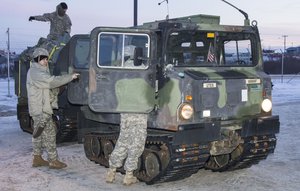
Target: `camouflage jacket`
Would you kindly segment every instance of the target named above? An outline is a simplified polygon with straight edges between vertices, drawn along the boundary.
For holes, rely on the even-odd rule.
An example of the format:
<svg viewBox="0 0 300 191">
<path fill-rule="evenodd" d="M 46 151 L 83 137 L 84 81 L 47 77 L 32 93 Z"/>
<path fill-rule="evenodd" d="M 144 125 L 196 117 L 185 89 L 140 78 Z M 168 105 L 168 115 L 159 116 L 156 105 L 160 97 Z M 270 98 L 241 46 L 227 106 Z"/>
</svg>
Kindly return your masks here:
<svg viewBox="0 0 300 191">
<path fill-rule="evenodd" d="M 50 22 L 50 32 L 48 36 L 49 39 L 53 40 L 57 40 L 59 36 L 65 35 L 64 34 L 65 32 L 70 33 L 72 24 L 70 19 L 68 15 L 66 14 L 63 16 L 62 17 L 58 15 L 57 11 L 50 13 L 46 13 L 42 15 L 34 16 L 35 20 L 39 21 Z"/>
<path fill-rule="evenodd" d="M 51 94 L 50 89 L 56 88 L 68 83 L 68 82 L 72 81 L 72 76 L 71 74 L 67 74 L 60 76 L 51 76 L 48 67 L 45 67 L 35 62 L 33 62 L 27 74 L 27 79 L 26 83 L 28 98 L 28 102 L 29 112 L 31 116 L 35 116 L 44 113 L 52 114 L 53 113 L 51 99 L 53 102 L 53 98 L 51 98 Z"/>
</svg>

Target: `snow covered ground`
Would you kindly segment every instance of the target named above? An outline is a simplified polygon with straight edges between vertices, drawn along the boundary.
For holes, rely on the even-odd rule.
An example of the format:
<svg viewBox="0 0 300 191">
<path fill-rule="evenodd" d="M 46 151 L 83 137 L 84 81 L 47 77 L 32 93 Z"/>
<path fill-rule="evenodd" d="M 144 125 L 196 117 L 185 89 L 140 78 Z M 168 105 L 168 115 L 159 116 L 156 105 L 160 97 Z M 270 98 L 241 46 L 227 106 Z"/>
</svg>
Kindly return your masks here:
<svg viewBox="0 0 300 191">
<path fill-rule="evenodd" d="M 24 132 L 20 129 L 16 115 L 16 105 L 17 99 L 14 93 L 14 83 L 11 79 L 10 86 L 12 97 L 8 97 L 7 80 L 0 79 L 0 191 L 56 191 L 60 190 L 67 191 L 73 191 L 120 190 L 168 190 L 172 191 L 177 190 L 186 190 L 191 191 L 195 190 L 208 191 L 225 191 L 229 190 L 236 191 L 264 191 L 268 190 L 273 191 L 296 191 L 300 190 L 300 130 L 298 122 L 300 122 L 300 77 L 285 76 L 282 84 L 280 76 L 273 76 L 274 87 L 273 96 L 273 113 L 280 116 L 281 128 L 280 132 L 277 136 L 278 140 L 276 149 L 274 154 L 258 164 L 246 169 L 231 172 L 215 173 L 210 171 L 202 170 L 188 178 L 183 180 L 152 185 L 149 186 L 142 182 L 128 187 L 122 186 L 122 181 L 123 175 L 118 174 L 116 183 L 112 184 L 105 183 L 105 175 L 106 169 L 88 160 L 84 155 L 83 145 L 75 143 L 70 143 L 59 145 L 58 150 L 60 158 L 68 164 L 68 168 L 61 170 L 50 170 L 46 167 L 34 168 L 31 167 L 32 157 L 31 135 Z"/>
</svg>

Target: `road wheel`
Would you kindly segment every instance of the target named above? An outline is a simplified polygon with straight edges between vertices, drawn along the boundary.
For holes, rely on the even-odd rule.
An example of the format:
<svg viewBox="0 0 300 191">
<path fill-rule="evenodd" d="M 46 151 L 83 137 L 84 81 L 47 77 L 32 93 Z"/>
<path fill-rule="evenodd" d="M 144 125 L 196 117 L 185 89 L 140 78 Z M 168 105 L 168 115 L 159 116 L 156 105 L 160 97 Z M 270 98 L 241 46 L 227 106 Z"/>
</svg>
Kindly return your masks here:
<svg viewBox="0 0 300 191">
<path fill-rule="evenodd" d="M 91 140 L 91 150 L 94 157 L 98 158 L 100 156 L 101 150 L 101 145 L 99 139 L 97 137 L 93 137 Z"/>
<path fill-rule="evenodd" d="M 20 116 L 19 121 L 21 129 L 24 131 L 31 133 L 33 132 L 32 121 L 32 120 L 28 113 L 22 113 Z"/>
<path fill-rule="evenodd" d="M 145 168 L 147 176 L 151 179 L 158 175 L 160 171 L 161 166 L 160 163 L 159 159 L 156 154 L 152 153 L 154 152 L 150 152 L 148 153 L 144 156 L 144 160 Z"/>
<path fill-rule="evenodd" d="M 103 146 L 104 158 L 105 156 L 106 160 L 109 160 L 109 156 L 112 152 L 114 148 L 114 146 L 112 142 L 113 141 L 107 140 L 103 140 L 102 144 Z"/>
</svg>

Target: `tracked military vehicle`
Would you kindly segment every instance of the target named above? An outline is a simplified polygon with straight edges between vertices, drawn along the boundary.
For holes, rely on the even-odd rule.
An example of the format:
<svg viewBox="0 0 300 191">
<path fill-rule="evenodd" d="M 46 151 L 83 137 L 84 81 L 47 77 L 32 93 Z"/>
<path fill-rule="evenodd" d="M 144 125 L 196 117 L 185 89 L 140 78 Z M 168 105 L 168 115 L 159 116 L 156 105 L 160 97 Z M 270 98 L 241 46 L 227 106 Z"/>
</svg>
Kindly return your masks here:
<svg viewBox="0 0 300 191">
<path fill-rule="evenodd" d="M 262 50 L 256 20 L 251 23 L 246 16 L 243 26 L 220 25 L 220 20 L 219 16 L 196 15 L 192 16 L 147 23 L 133 28 L 122 28 L 96 27 L 90 34 L 91 41 L 89 63 L 89 78 L 87 92 L 82 92 L 83 88 L 79 85 L 74 84 L 74 93 L 80 90 L 81 94 L 71 94 L 73 104 L 85 105 L 81 108 L 84 120 L 80 122 L 89 126 L 97 127 L 97 130 L 84 135 L 84 145 L 86 156 L 93 161 L 107 167 L 109 155 L 112 151 L 118 137 L 119 127 L 119 114 L 123 112 L 139 112 L 148 114 L 148 135 L 144 152 L 140 158 L 139 167 L 135 173 L 138 178 L 148 184 L 153 184 L 159 182 L 172 181 L 188 177 L 202 168 L 219 172 L 249 167 L 266 158 L 269 154 L 273 153 L 276 145 L 276 138 L 275 134 L 279 132 L 279 116 L 272 115 L 272 90 L 271 79 L 263 70 Z M 134 49 L 133 56 L 128 58 L 126 51 L 128 46 Z M 127 59 L 131 59 L 131 63 L 127 66 Z M 124 172 L 123 168 L 118 171 Z"/>
<path fill-rule="evenodd" d="M 139 167 L 134 174 L 141 180 L 149 184 L 170 181 L 174 181 L 188 177 L 202 168 L 219 172 L 246 168 L 266 158 L 269 154 L 273 153 L 276 145 L 276 135 L 279 131 L 279 116 L 272 115 L 272 86 L 270 78 L 263 70 L 262 50 L 257 25 L 254 20 L 251 25 L 247 16 L 242 26 L 220 25 L 220 16 L 198 15 L 191 16 L 146 23 L 140 26 L 126 28 L 112 27 L 96 27 L 89 36 L 74 36 L 58 56 L 58 64 L 53 66 L 53 74 L 57 75 L 66 72 L 77 72 L 81 74 L 79 80 L 73 82 L 62 88 L 59 97 L 59 113 L 58 122 L 67 126 L 75 125 L 78 136 L 78 140 L 83 142 L 86 156 L 91 160 L 103 166 L 108 167 L 108 158 L 113 149 L 119 134 L 120 112 L 148 113 L 148 134 L 144 151 L 139 160 Z M 125 172 L 121 167 L 120 172 Z"/>
</svg>

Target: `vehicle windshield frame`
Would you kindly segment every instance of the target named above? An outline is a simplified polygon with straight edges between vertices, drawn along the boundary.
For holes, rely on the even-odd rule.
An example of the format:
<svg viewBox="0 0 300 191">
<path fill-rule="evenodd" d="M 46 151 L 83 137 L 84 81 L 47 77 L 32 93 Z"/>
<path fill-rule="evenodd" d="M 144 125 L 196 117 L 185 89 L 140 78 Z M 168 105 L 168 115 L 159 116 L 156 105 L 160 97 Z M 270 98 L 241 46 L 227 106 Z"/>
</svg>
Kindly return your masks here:
<svg viewBox="0 0 300 191">
<path fill-rule="evenodd" d="M 166 44 L 166 59 L 168 64 L 172 64 L 176 67 L 247 67 L 255 67 L 258 63 L 258 51 L 257 45 L 258 41 L 257 36 L 254 32 L 236 32 L 220 31 L 216 32 L 196 30 L 180 30 L 176 31 L 170 31 Z M 236 54 L 234 58 L 229 58 L 230 49 L 228 44 L 232 45 L 233 43 L 235 49 L 232 55 Z"/>
</svg>

